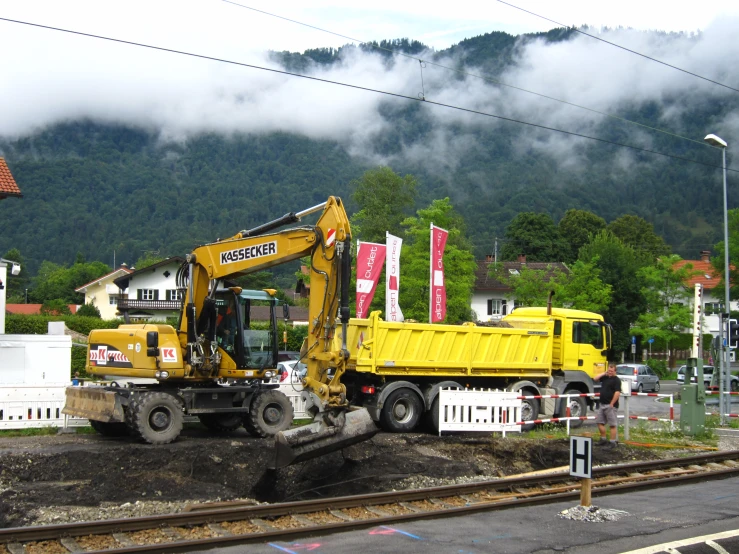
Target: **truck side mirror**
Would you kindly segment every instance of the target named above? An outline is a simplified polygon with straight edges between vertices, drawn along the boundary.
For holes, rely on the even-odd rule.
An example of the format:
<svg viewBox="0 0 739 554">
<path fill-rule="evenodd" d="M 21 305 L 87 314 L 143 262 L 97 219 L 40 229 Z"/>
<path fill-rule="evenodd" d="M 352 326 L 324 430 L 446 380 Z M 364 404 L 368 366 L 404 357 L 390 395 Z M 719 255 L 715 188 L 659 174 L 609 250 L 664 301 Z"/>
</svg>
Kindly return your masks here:
<svg viewBox="0 0 739 554">
<path fill-rule="evenodd" d="M 146 336 L 147 348 L 147 356 L 152 357 L 157 357 L 159 354 L 158 341 L 159 339 L 157 331 L 148 331 Z"/>
</svg>

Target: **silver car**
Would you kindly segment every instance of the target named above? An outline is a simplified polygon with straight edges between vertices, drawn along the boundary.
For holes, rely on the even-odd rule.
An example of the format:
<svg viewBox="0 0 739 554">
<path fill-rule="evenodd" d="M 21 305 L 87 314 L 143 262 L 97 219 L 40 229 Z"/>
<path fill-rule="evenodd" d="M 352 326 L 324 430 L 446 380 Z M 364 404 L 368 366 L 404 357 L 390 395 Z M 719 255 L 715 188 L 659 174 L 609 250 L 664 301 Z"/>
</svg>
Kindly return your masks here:
<svg viewBox="0 0 739 554">
<path fill-rule="evenodd" d="M 660 388 L 659 376 L 648 366 L 643 364 L 621 364 L 616 367 L 616 374 L 622 381 L 631 381 L 631 391 L 643 392 L 647 390 L 655 392 L 659 392 Z"/>
<path fill-rule="evenodd" d="M 705 388 L 712 388 L 716 387 L 716 380 L 714 376 L 714 366 L 708 365 L 703 367 L 704 382 Z M 683 365 L 678 370 L 676 380 L 678 384 L 685 384 L 685 374 L 688 366 Z M 730 385 L 731 391 L 735 392 L 739 391 L 739 378 L 735 375 L 730 375 Z M 696 375 L 695 377 L 696 370 L 694 369 L 693 375 L 691 376 L 690 383 L 696 383 Z"/>
</svg>

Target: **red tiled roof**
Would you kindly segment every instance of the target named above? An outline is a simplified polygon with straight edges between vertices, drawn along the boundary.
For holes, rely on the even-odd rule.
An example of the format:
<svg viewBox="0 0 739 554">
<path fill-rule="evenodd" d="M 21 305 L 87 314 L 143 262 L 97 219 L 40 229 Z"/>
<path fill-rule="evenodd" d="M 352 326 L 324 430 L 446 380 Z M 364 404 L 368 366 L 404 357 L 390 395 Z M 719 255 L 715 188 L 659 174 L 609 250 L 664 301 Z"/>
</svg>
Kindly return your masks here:
<svg viewBox="0 0 739 554">
<path fill-rule="evenodd" d="M 14 304 L 10 303 L 6 305 L 6 313 L 21 315 L 39 315 L 41 310 L 42 304 Z M 73 304 L 68 305 L 68 306 L 72 314 L 76 313 L 78 306 Z"/>
<path fill-rule="evenodd" d="M 709 261 L 695 260 L 680 260 L 674 265 L 675 269 L 678 269 L 687 264 L 692 264 L 693 268 L 693 271 L 700 272 L 695 275 L 686 281 L 686 285 L 691 286 L 700 283 L 704 289 L 713 289 L 719 285 L 721 281 L 721 275 L 717 273 Z"/>
<path fill-rule="evenodd" d="M 22 194 L 11 173 L 3 157 L 0 157 L 0 199 L 9 196 L 13 196 L 22 197 Z"/>
</svg>

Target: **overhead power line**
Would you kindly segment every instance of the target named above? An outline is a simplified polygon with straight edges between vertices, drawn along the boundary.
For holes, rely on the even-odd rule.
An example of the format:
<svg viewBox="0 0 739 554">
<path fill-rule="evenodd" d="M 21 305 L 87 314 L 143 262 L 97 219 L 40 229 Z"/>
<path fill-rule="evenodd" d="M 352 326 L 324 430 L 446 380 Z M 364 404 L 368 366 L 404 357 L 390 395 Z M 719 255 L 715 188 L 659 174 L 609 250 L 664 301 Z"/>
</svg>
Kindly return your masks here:
<svg viewBox="0 0 739 554">
<path fill-rule="evenodd" d="M 583 110 L 626 123 L 634 125 L 670 136 L 695 143 L 705 147 L 711 147 L 703 141 L 683 136 L 670 131 L 655 127 L 574 103 L 497 80 L 487 76 L 452 67 L 386 47 L 380 45 L 374 42 L 370 42 L 345 35 L 276 14 L 259 9 L 231 0 L 221 0 L 226 3 L 309 28 L 383 51 L 401 56 L 459 74 L 479 79 L 489 83 L 519 91 Z"/>
<path fill-rule="evenodd" d="M 730 86 L 697 74 L 633 50 L 578 29 L 558 22 L 554 20 L 517 6 L 503 0 L 496 0 L 513 8 L 524 12 L 566 28 L 570 28 L 579 33 L 599 41 L 658 63 L 690 75 L 736 92 L 739 92 L 739 89 Z"/>
<path fill-rule="evenodd" d="M 687 158 L 600 138 L 506 117 L 495 114 L 416 97 L 317 77 L 220 58 L 179 50 L 93 34 L 29 22 L 0 17 L 0 21 L 4 21 L 39 28 L 144 48 L 181 55 L 274 73 L 359 90 L 381 94 L 386 96 L 404 99 L 487 117 L 549 131 L 586 139 L 679 160 L 718 169 L 723 169 L 723 167 Z M 739 171 L 728 167 L 725 170 L 739 173 Z"/>
</svg>

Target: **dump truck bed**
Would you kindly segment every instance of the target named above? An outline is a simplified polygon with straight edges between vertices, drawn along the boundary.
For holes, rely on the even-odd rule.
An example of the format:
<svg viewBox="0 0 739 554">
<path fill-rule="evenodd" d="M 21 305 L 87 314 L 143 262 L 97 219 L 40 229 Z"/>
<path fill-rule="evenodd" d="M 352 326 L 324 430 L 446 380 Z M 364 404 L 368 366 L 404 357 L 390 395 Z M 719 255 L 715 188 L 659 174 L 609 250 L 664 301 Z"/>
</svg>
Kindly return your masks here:
<svg viewBox="0 0 739 554">
<path fill-rule="evenodd" d="M 547 320 L 534 323 L 527 328 L 485 327 L 472 324 L 458 325 L 446 325 L 406 322 L 400 323 L 383 321 L 376 312 L 367 319 L 350 319 L 347 333 L 347 344 L 350 354 L 348 370 L 383 375 L 432 376 L 509 377 L 547 377 L 551 373 L 553 329 L 552 322 Z"/>
</svg>

